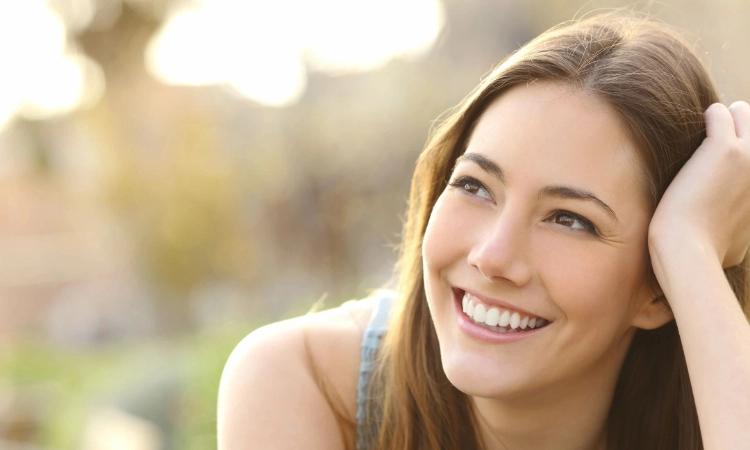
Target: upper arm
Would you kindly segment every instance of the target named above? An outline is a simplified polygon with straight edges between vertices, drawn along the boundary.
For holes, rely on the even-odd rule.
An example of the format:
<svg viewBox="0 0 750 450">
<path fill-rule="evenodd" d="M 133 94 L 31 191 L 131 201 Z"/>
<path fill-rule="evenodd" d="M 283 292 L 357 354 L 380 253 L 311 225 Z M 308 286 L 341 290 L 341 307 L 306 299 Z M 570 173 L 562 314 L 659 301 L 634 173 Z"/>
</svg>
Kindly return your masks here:
<svg viewBox="0 0 750 450">
<path fill-rule="evenodd" d="M 332 310 L 269 325 L 252 332 L 235 348 L 225 366 L 219 389 L 218 418 L 218 450 L 253 449 L 288 449 L 297 448 L 329 450 L 345 449 L 347 445 L 331 401 L 341 401 L 341 410 L 337 412 L 351 422 L 356 408 L 356 385 L 361 337 L 361 324 L 353 321 L 351 312 L 339 308 Z M 326 397 L 320 387 L 319 382 L 321 377 L 335 390 Z"/>
</svg>

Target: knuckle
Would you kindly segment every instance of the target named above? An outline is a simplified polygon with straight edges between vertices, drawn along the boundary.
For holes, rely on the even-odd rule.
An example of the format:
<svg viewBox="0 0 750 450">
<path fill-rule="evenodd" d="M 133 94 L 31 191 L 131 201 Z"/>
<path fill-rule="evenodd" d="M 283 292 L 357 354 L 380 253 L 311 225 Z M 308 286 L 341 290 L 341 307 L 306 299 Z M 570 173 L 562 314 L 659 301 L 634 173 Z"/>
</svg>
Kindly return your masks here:
<svg viewBox="0 0 750 450">
<path fill-rule="evenodd" d="M 728 157 L 737 162 L 744 161 L 745 157 L 744 153 L 740 144 L 738 140 L 733 140 L 728 143 L 725 153 Z"/>
<path fill-rule="evenodd" d="M 721 113 L 721 111 L 726 110 L 728 110 L 726 106 L 720 103 L 713 103 L 706 109 L 705 114 L 708 115 L 712 115 Z"/>
<path fill-rule="evenodd" d="M 730 105 L 728 109 L 731 111 L 740 110 L 744 109 L 745 110 L 750 111 L 750 104 L 749 104 L 745 101 L 735 101 Z"/>
<path fill-rule="evenodd" d="M 727 139 L 716 145 L 715 150 L 720 158 L 736 167 L 746 167 L 750 166 L 750 154 L 744 150 L 743 142 L 738 139 Z"/>
</svg>

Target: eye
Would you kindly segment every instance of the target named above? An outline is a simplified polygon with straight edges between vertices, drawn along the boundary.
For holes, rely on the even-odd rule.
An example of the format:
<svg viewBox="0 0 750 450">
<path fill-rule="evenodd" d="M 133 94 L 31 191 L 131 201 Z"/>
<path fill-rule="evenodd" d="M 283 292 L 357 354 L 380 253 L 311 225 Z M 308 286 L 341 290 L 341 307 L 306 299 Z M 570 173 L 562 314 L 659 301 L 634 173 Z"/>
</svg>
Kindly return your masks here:
<svg viewBox="0 0 750 450">
<path fill-rule="evenodd" d="M 568 211 L 560 210 L 562 211 L 556 211 L 550 218 L 552 222 L 572 229 L 585 231 L 597 236 L 599 235 L 593 223 L 584 217 Z"/>
<path fill-rule="evenodd" d="M 449 182 L 448 185 L 458 188 L 464 191 L 469 194 L 474 195 L 488 199 L 493 199 L 489 191 L 481 182 L 474 178 L 470 176 L 462 176 L 456 180 Z"/>
</svg>

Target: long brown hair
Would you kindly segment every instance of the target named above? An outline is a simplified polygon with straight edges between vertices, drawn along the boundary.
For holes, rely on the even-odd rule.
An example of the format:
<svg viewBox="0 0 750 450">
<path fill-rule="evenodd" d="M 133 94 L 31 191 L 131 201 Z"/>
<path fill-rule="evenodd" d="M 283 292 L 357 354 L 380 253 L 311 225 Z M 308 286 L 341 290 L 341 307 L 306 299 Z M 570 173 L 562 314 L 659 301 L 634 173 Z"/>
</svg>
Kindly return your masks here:
<svg viewBox="0 0 750 450">
<path fill-rule="evenodd" d="M 377 449 L 481 449 L 470 399 L 448 381 L 442 367 L 437 338 L 426 301 L 423 278 L 421 245 L 430 214 L 445 185 L 457 157 L 463 152 L 474 125 L 490 103 L 512 86 L 541 80 L 565 83 L 598 96 L 613 107 L 639 151 L 644 192 L 653 210 L 676 173 L 705 138 L 703 111 L 718 99 L 711 77 L 689 44 L 665 24 L 629 15 L 606 14 L 552 28 L 507 58 L 435 128 L 418 161 L 412 182 L 408 214 L 404 228 L 399 269 L 401 301 L 395 306 L 390 329 L 383 342 L 372 387 L 371 420 L 378 420 Z M 701 435 L 683 351 L 674 320 L 656 331 L 637 330 L 622 368 L 607 423 L 608 449 L 702 449 Z M 747 256 L 740 266 L 724 270 L 742 306 L 746 310 L 748 260 Z M 647 264 L 647 274 L 653 281 L 653 273 Z"/>
</svg>

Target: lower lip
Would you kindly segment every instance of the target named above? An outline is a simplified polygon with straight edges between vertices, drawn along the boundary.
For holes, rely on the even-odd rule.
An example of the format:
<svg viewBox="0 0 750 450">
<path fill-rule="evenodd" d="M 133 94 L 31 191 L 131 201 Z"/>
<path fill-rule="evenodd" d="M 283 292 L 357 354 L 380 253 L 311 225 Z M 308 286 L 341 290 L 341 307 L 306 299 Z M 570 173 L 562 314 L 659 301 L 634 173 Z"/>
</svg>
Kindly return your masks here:
<svg viewBox="0 0 750 450">
<path fill-rule="evenodd" d="M 457 317 L 459 328 L 472 337 L 490 343 L 506 343 L 518 341 L 532 337 L 544 330 L 547 326 L 529 331 L 517 332 L 496 332 L 488 329 L 477 324 L 464 313 L 462 309 L 462 300 L 454 292 L 454 307 Z"/>
</svg>

